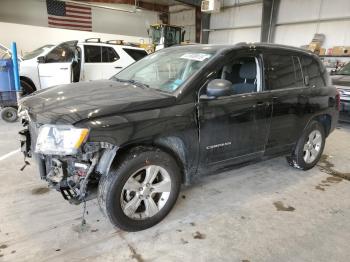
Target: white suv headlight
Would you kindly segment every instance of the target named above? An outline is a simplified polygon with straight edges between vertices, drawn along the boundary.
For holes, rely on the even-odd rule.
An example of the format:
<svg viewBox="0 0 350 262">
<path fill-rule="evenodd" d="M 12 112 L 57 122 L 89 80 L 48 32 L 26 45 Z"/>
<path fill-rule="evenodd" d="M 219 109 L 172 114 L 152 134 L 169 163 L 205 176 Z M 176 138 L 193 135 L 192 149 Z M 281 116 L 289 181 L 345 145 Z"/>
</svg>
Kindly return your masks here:
<svg viewBox="0 0 350 262">
<path fill-rule="evenodd" d="M 40 127 L 35 149 L 35 152 L 38 153 L 50 155 L 72 155 L 76 154 L 78 150 L 87 137 L 90 130 L 83 128 L 76 128 L 70 125 L 44 125 Z"/>
</svg>

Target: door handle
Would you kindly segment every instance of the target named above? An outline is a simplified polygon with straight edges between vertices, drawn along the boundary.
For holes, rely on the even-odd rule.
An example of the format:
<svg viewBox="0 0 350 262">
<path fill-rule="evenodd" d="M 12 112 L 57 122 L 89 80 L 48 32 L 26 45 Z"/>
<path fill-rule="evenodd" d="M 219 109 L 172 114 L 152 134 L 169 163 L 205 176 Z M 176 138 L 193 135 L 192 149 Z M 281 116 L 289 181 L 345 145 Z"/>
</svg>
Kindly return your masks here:
<svg viewBox="0 0 350 262">
<path fill-rule="evenodd" d="M 68 70 L 68 67 L 63 67 L 61 68 L 59 69 L 61 70 Z"/>
<path fill-rule="evenodd" d="M 261 102 L 257 102 L 256 105 L 259 106 L 264 106 L 267 104 L 265 102 L 259 101 Z"/>
<path fill-rule="evenodd" d="M 118 66 L 116 66 L 115 69 L 122 69 L 124 67 Z"/>
</svg>

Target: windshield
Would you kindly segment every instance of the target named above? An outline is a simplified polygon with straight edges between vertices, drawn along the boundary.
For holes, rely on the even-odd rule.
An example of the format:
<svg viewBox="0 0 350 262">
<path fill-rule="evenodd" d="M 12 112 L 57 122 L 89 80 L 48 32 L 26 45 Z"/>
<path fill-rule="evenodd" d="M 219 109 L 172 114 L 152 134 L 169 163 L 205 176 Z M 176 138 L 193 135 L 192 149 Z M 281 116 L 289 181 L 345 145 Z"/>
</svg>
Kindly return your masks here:
<svg viewBox="0 0 350 262">
<path fill-rule="evenodd" d="M 337 70 L 336 74 L 345 75 L 350 75 L 350 63 L 348 63 L 338 71 Z"/>
<path fill-rule="evenodd" d="M 170 51 L 160 51 L 146 57 L 133 64 L 113 77 L 112 80 L 121 81 L 128 81 L 141 84 L 146 87 L 167 92 L 173 92 L 177 90 L 183 82 L 185 82 L 188 78 L 199 70 L 209 59 L 214 54 L 214 50 L 193 50 L 175 49 Z"/>
<path fill-rule="evenodd" d="M 23 56 L 23 60 L 26 60 L 34 58 L 40 55 L 45 51 L 54 46 L 55 45 L 45 45 L 43 46 L 38 48 L 33 51 L 27 53 Z"/>
</svg>

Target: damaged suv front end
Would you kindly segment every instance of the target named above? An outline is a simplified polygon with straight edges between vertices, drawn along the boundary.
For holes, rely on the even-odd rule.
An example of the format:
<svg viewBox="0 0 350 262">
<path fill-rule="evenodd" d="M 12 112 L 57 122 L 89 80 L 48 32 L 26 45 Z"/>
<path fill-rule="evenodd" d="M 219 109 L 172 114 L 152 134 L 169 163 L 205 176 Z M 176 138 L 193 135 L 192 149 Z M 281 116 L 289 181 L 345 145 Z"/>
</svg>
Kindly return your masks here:
<svg viewBox="0 0 350 262">
<path fill-rule="evenodd" d="M 100 142 L 87 142 L 89 134 L 89 128 L 78 128 L 71 125 L 60 125 L 46 124 L 40 125 L 30 120 L 27 113 L 21 112 L 22 116 L 22 123 L 25 129 L 20 132 L 21 138 L 21 147 L 22 151 L 26 157 L 32 157 L 36 160 L 40 177 L 48 182 L 50 187 L 54 188 L 61 193 L 64 198 L 73 204 L 78 204 L 82 202 L 96 197 L 96 193 L 98 182 L 102 174 L 106 174 L 117 151 L 117 147 L 108 143 Z"/>
</svg>

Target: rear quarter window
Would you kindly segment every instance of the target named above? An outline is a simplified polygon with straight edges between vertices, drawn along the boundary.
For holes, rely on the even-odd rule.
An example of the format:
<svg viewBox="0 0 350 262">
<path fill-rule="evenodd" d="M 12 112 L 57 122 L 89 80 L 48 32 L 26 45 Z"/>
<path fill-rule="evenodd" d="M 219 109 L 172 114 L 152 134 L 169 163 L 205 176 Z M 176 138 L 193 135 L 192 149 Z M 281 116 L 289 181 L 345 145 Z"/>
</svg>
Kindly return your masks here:
<svg viewBox="0 0 350 262">
<path fill-rule="evenodd" d="M 302 56 L 301 58 L 301 62 L 304 75 L 309 77 L 309 86 L 311 86 L 322 87 L 326 85 L 327 81 L 325 74 L 322 71 L 322 69 L 318 61 L 310 56 Z"/>
<path fill-rule="evenodd" d="M 149 54 L 144 50 L 132 49 L 127 48 L 123 48 L 124 51 L 136 61 L 137 61 L 143 58 Z"/>
<path fill-rule="evenodd" d="M 264 56 L 265 78 L 265 90 L 274 90 L 292 88 L 299 87 L 303 87 L 303 77 L 300 63 L 298 57 L 290 54 L 266 54 Z"/>
</svg>

